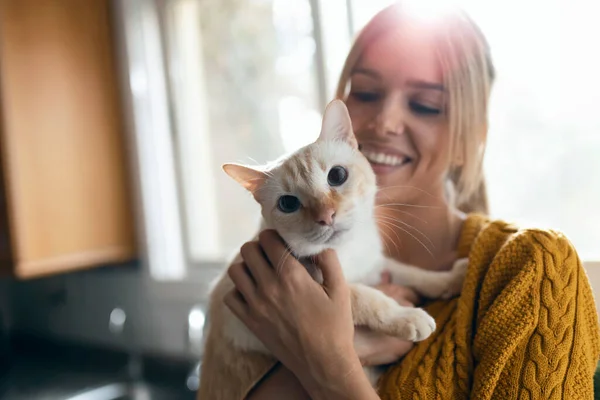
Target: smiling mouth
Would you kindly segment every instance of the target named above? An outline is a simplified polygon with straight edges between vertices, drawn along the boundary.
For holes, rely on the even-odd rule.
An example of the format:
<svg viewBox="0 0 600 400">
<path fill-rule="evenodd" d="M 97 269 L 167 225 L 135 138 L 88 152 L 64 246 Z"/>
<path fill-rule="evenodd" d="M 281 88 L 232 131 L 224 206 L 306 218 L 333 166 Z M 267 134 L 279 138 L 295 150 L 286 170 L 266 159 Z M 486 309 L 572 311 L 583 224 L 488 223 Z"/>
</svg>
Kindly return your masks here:
<svg viewBox="0 0 600 400">
<path fill-rule="evenodd" d="M 407 156 L 393 155 L 375 151 L 363 149 L 362 152 L 369 162 L 373 164 L 386 165 L 384 166 L 396 167 L 404 165 L 411 162 L 413 160 Z"/>
</svg>

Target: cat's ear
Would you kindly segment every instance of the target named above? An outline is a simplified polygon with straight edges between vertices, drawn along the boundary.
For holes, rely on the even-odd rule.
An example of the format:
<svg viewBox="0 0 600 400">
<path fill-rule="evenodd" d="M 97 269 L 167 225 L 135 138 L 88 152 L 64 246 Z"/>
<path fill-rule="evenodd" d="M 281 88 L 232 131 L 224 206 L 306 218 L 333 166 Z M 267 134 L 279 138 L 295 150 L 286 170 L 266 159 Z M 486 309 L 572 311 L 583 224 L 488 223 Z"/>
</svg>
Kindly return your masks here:
<svg viewBox="0 0 600 400">
<path fill-rule="evenodd" d="M 266 180 L 267 174 L 261 170 L 239 164 L 231 163 L 227 163 L 222 166 L 223 170 L 231 177 L 239 183 L 256 197 L 255 193 L 262 187 Z"/>
<path fill-rule="evenodd" d="M 352 124 L 347 107 L 343 101 L 337 99 L 330 102 L 327 106 L 324 113 L 320 135 L 318 140 L 342 140 L 350 144 L 354 148 L 359 148 L 352 128 Z"/>
</svg>

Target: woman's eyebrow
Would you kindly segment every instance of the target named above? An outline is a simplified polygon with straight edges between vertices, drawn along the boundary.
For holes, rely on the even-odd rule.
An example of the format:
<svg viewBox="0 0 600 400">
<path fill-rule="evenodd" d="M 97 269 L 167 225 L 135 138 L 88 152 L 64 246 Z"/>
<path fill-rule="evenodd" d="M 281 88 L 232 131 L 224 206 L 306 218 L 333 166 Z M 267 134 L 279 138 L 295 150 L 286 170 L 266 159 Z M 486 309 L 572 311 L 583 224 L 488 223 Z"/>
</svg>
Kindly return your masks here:
<svg viewBox="0 0 600 400">
<path fill-rule="evenodd" d="M 424 89 L 435 90 L 445 92 L 446 90 L 443 84 L 439 83 L 431 82 L 420 80 L 408 80 L 406 83 L 407 86 L 420 89 Z"/>
<path fill-rule="evenodd" d="M 381 78 L 379 73 L 376 71 L 371 69 L 358 67 L 352 70 L 351 75 L 360 74 L 366 75 L 372 78 L 379 79 Z"/>
<path fill-rule="evenodd" d="M 409 79 L 406 83 L 407 86 L 414 88 L 421 89 L 434 90 L 444 92 L 446 92 L 446 90 L 442 83 L 433 82 L 417 79 Z M 352 70 L 351 75 L 362 74 L 370 77 L 376 79 L 381 79 L 381 75 L 376 71 L 372 69 L 361 67 L 359 67 Z"/>
</svg>

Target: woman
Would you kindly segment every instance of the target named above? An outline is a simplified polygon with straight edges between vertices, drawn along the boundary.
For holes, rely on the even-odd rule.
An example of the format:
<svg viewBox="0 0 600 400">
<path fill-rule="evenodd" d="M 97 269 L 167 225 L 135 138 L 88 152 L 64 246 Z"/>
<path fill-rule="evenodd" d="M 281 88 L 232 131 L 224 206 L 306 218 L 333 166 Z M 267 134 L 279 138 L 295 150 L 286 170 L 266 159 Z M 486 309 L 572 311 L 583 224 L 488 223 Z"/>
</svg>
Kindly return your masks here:
<svg viewBox="0 0 600 400">
<path fill-rule="evenodd" d="M 432 271 L 446 269 L 458 258 L 469 257 L 469 267 L 461 296 L 447 301 L 433 301 L 423 305 L 437 321 L 437 331 L 427 340 L 414 344 L 371 333 L 355 347 L 348 291 L 334 252 L 320 254 L 319 263 L 325 277 L 325 290 L 314 282 L 296 261 L 287 257 L 286 275 L 276 276 L 271 266 L 286 252 L 280 238 L 272 232 L 263 232 L 244 262 L 229 267 L 233 281 L 253 281 L 251 288 L 244 287 L 226 297 L 227 304 L 281 361 L 250 392 L 248 399 L 309 398 L 318 399 L 499 398 L 593 398 L 592 376 L 600 353 L 599 328 L 592 292 L 575 250 L 565 237 L 553 231 L 521 230 L 507 223 L 486 219 L 487 205 L 481 168 L 487 129 L 488 100 L 494 75 L 486 41 L 474 23 L 459 11 L 448 10 L 425 17 L 405 6 L 394 5 L 377 14 L 358 36 L 347 58 L 336 95 L 347 103 L 358 142 L 376 173 L 381 190 L 378 199 L 383 221 L 393 218 L 405 222 L 413 228 L 382 224 L 381 230 L 391 257 Z M 361 364 L 390 364 L 403 356 L 402 360 L 390 366 L 380 382 L 378 394 L 372 389 L 362 371 Z M 399 301 L 418 305 L 422 300 L 409 290 L 384 281 L 379 288 Z M 269 279 L 249 275 L 249 270 L 258 271 Z M 395 155 L 397 160 L 392 164 L 384 155 Z"/>
</svg>

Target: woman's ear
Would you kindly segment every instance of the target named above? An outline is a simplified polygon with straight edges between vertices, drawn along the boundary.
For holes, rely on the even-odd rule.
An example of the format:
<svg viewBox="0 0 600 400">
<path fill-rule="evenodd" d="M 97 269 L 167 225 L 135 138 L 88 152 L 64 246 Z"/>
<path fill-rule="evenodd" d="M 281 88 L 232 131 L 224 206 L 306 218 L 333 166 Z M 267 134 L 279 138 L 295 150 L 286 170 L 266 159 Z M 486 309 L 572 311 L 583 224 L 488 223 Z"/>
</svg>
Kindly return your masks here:
<svg viewBox="0 0 600 400">
<path fill-rule="evenodd" d="M 454 156 L 452 160 L 452 166 L 455 167 L 462 167 L 464 164 L 464 147 L 462 146 L 457 146 L 459 147 L 455 149 L 455 153 Z"/>
</svg>

